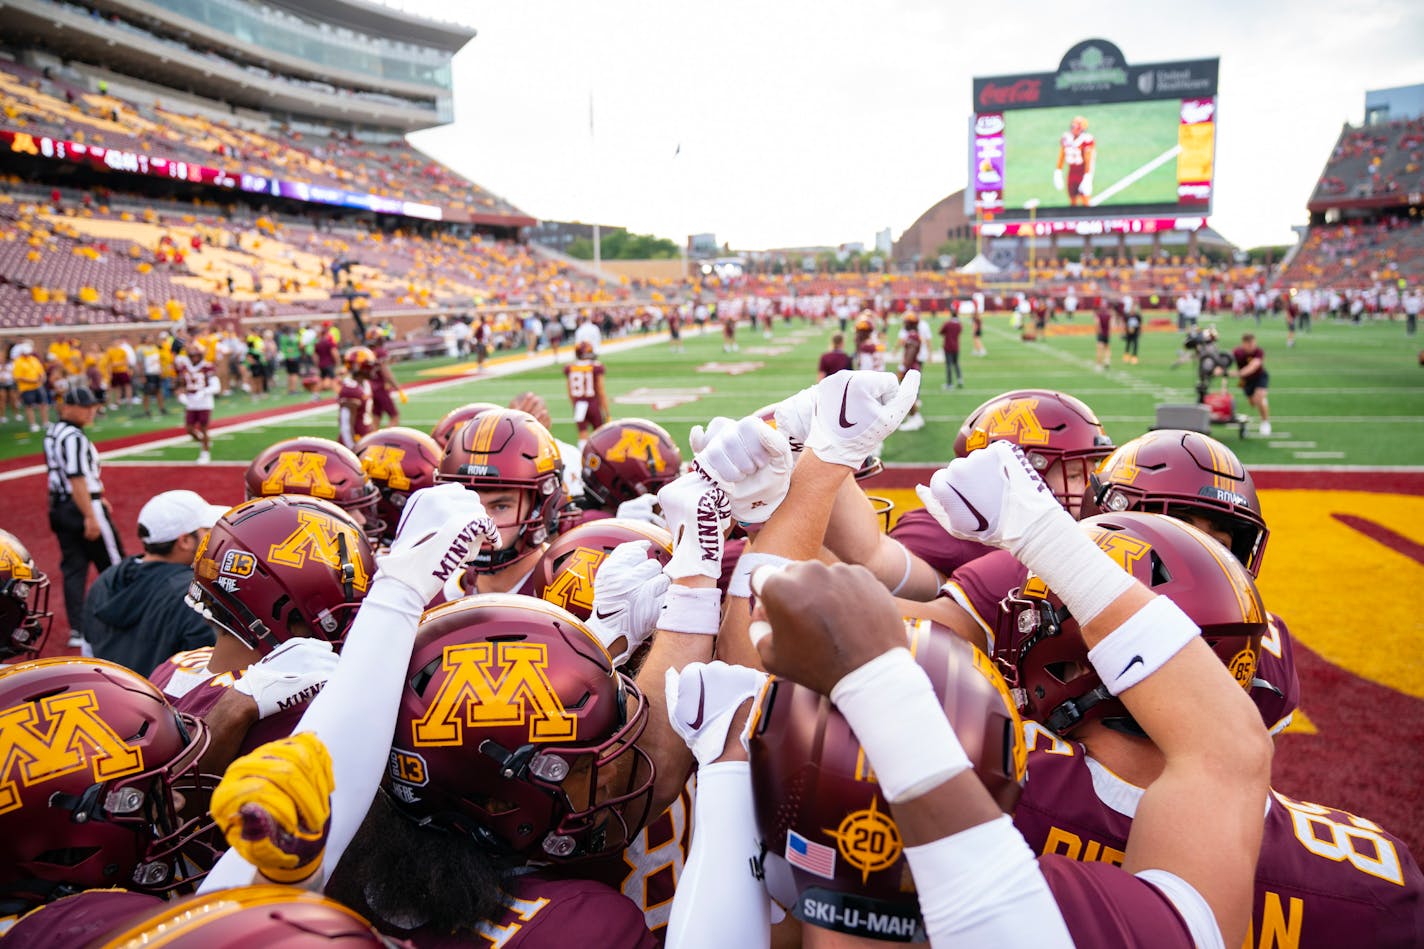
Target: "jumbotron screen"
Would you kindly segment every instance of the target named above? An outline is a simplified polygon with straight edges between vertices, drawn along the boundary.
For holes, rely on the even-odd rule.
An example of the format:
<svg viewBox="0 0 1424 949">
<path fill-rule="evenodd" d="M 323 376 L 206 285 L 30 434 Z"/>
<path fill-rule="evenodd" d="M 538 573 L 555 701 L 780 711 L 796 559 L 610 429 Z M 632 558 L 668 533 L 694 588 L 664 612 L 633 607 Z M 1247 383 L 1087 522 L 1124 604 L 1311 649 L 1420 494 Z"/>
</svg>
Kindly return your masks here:
<svg viewBox="0 0 1424 949">
<path fill-rule="evenodd" d="M 975 207 L 986 216 L 1018 218 L 1033 212 L 1044 217 L 1090 217 L 1107 214 L 1207 214 L 1212 204 L 1217 102 L 1215 60 L 1128 67 L 1111 43 L 1091 39 L 1071 49 L 1058 73 L 976 79 L 971 162 Z"/>
</svg>

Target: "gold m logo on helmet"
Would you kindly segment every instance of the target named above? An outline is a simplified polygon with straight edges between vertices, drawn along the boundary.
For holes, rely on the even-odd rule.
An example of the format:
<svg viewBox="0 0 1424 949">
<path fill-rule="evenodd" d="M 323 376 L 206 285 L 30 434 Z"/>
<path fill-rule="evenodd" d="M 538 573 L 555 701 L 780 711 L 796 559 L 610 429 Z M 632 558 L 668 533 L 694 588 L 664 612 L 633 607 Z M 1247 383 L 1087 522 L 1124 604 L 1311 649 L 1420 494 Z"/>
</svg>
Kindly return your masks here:
<svg viewBox="0 0 1424 949">
<path fill-rule="evenodd" d="M 1050 435 L 1038 420 L 1035 410 L 1039 400 L 1035 398 L 1015 398 L 999 404 L 984 416 L 982 420 L 974 429 L 966 443 L 966 447 L 970 451 L 985 447 L 994 439 L 1008 439 L 1022 446 L 1047 445 Z"/>
<path fill-rule="evenodd" d="M 624 428 L 619 439 L 606 453 L 609 461 L 625 461 L 631 458 L 647 460 L 649 468 L 655 473 L 662 473 L 666 467 L 666 462 L 661 455 L 658 436 L 654 433 L 632 428 Z"/>
<path fill-rule="evenodd" d="M 1118 531 L 1092 530 L 1092 538 L 1096 544 L 1123 569 L 1131 575 L 1134 571 L 1134 565 L 1151 550 L 1151 545 L 1141 540 L 1125 535 Z"/>
<path fill-rule="evenodd" d="M 606 557 L 605 551 L 597 549 L 579 547 L 572 553 L 559 573 L 543 592 L 543 599 L 566 609 L 582 608 L 588 610 L 593 609 L 594 577 L 599 566 Z"/>
<path fill-rule="evenodd" d="M 95 783 L 143 771 L 142 750 L 125 743 L 97 714 L 97 697 L 92 689 L 50 695 L 40 700 L 38 706 L 48 727 L 41 730 L 34 702 L 0 711 L 0 815 L 22 806 L 18 785 L 28 787 L 70 774 L 91 765 Z"/>
<path fill-rule="evenodd" d="M 393 490 L 408 491 L 412 485 L 403 468 L 403 459 L 406 453 L 402 448 L 375 445 L 367 448 L 361 455 L 362 466 L 369 478 L 373 481 L 383 482 Z"/>
<path fill-rule="evenodd" d="M 577 719 L 566 711 L 546 675 L 548 661 L 546 644 L 515 642 L 481 643 L 446 646 L 441 666 L 447 674 L 427 713 L 412 725 L 412 741 L 418 747 L 460 745 L 464 727 L 518 726 L 528 722 L 528 740 L 532 742 L 573 741 L 577 736 Z"/>
<path fill-rule="evenodd" d="M 337 492 L 326 474 L 326 457 L 319 452 L 283 451 L 275 464 L 261 484 L 261 491 L 264 496 L 281 494 L 292 488 L 306 488 L 311 496 L 327 499 L 335 498 Z"/>
<path fill-rule="evenodd" d="M 338 522 L 331 516 L 318 511 L 298 510 L 297 514 L 298 526 L 286 539 L 270 547 L 267 558 L 270 563 L 299 568 L 310 558 L 335 570 L 341 569 L 344 562 L 353 565 L 352 586 L 364 592 L 369 584 L 359 552 L 361 539 L 353 527 Z M 343 536 L 345 540 L 345 553 L 341 550 Z"/>
<path fill-rule="evenodd" d="M 33 575 L 30 565 L 18 555 L 7 545 L 0 545 L 0 571 L 9 571 L 11 577 L 15 579 L 31 579 Z"/>
</svg>

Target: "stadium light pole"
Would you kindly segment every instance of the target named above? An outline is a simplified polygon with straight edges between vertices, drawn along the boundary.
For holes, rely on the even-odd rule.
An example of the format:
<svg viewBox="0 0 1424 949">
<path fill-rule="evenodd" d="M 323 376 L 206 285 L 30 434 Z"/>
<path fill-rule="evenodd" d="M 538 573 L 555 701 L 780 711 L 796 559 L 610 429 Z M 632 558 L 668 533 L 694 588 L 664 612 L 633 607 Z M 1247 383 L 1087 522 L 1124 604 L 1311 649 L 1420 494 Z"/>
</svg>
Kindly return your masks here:
<svg viewBox="0 0 1424 949">
<path fill-rule="evenodd" d="M 1040 204 L 1039 199 L 1034 198 L 1024 202 L 1024 208 L 1029 211 L 1030 217 L 1029 252 L 1029 282 L 1033 282 L 1033 274 L 1036 264 L 1036 211 Z"/>
</svg>

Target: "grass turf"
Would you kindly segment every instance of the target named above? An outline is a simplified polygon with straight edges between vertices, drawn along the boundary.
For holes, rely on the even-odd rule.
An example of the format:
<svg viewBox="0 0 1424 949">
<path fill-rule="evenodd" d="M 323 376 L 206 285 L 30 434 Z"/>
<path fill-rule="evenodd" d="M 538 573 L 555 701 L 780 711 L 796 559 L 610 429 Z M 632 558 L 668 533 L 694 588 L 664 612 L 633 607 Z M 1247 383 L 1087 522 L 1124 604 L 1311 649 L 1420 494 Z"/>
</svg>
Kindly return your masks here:
<svg viewBox="0 0 1424 949">
<path fill-rule="evenodd" d="M 1218 322 L 1224 350 L 1236 345 L 1242 332 L 1255 330 L 1267 355 L 1274 434 L 1268 439 L 1255 434 L 1255 415 L 1236 388 L 1237 410 L 1253 417 L 1251 435 L 1240 441 L 1233 426 L 1213 430 L 1249 465 L 1424 465 L 1424 377 L 1415 346 L 1398 323 L 1339 324 L 1319 322 L 1288 349 L 1282 320 L 1269 320 L 1257 331 L 1253 319 L 1234 320 L 1227 315 Z M 1174 332 L 1144 333 L 1138 366 L 1123 365 L 1120 342 L 1114 340 L 1112 369 L 1102 373 L 1093 368 L 1095 344 L 1085 316 L 1036 343 L 1021 343 L 1003 316 L 989 316 L 985 322 L 986 358 L 971 357 L 968 333 L 964 335 L 965 388 L 943 391 L 944 365 L 937 361 L 927 365 L 921 395 L 928 424 L 922 431 L 892 435 L 883 452 L 886 462 L 941 463 L 950 456 L 954 435 L 966 414 L 987 398 L 1008 389 L 1033 386 L 1057 389 L 1079 396 L 1096 411 L 1115 442 L 1123 442 L 1152 426 L 1159 402 L 1195 402 L 1193 367 L 1172 365 L 1181 336 Z M 741 416 L 814 382 L 817 356 L 825 349 L 831 332 L 779 323 L 771 341 L 743 326 L 738 334 L 739 353 L 722 354 L 720 333 L 686 338 L 686 353 L 672 354 L 665 341 L 608 355 L 606 381 L 616 417 L 646 417 L 661 423 L 685 446 L 689 428 L 715 415 Z M 517 393 L 532 389 L 547 398 L 559 437 L 572 441 L 576 437 L 560 368 L 548 367 L 502 377 L 466 378 L 449 386 L 412 391 L 409 404 L 402 407 L 402 423 L 428 431 L 448 409 L 468 401 L 506 402 Z M 275 439 L 303 434 L 335 435 L 335 408 L 311 417 L 271 420 L 214 439 L 214 461 L 245 461 Z M 304 404 L 306 395 L 253 402 L 246 395 L 220 399 L 216 420 L 273 406 Z M 96 441 L 167 426 L 151 420 L 129 418 L 126 411 L 99 421 Z M 38 452 L 40 439 L 11 422 L 0 440 L 0 459 Z M 196 447 L 188 443 L 131 454 L 135 460 L 192 460 Z M 427 378 L 450 359 L 398 365 L 396 374 L 404 380 Z M 169 426 L 181 421 L 176 414 L 163 421 Z"/>
</svg>

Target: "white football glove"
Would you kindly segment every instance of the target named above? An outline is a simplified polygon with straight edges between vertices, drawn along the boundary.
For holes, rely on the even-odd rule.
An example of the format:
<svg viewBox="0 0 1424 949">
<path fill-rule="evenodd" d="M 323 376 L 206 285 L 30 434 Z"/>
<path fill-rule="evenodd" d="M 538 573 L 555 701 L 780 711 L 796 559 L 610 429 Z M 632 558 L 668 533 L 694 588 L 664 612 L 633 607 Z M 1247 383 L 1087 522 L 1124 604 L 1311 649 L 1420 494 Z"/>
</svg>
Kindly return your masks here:
<svg viewBox="0 0 1424 949">
<path fill-rule="evenodd" d="M 774 414 L 777 430 L 785 434 L 794 452 L 798 453 L 802 450 L 809 435 L 815 407 L 816 386 L 810 386 L 777 404 L 774 409 Z"/>
<path fill-rule="evenodd" d="M 614 665 L 621 665 L 633 651 L 648 639 L 656 625 L 670 582 L 658 560 L 647 557 L 652 541 L 642 540 L 618 545 L 599 565 L 594 580 L 594 599 L 587 626 L 614 658 Z M 626 644 L 615 651 L 614 647 L 621 638 Z"/>
<path fill-rule="evenodd" d="M 664 486 L 658 493 L 658 501 L 674 539 L 674 554 L 663 571 L 669 578 L 678 579 L 699 575 L 716 580 L 721 574 L 725 535 L 731 524 L 730 504 L 724 491 L 700 472 L 692 471 Z"/>
<path fill-rule="evenodd" d="M 1018 556 L 1027 541 L 1040 532 L 1060 530 L 1076 531 L 1076 525 L 1018 447 L 1007 441 L 998 441 L 956 460 L 933 474 L 929 486 L 918 485 L 916 491 L 928 511 L 953 536 L 1005 549 Z"/>
<path fill-rule="evenodd" d="M 736 712 L 743 703 L 759 694 L 768 677 L 765 672 L 720 661 L 688 663 L 681 671 L 670 668 L 665 671 L 665 692 L 669 719 L 674 729 L 687 745 L 702 768 L 708 766 L 723 754 L 729 728 Z M 749 742 L 745 728 L 741 737 L 744 748 Z"/>
<path fill-rule="evenodd" d="M 1078 190 L 1080 195 L 1089 195 L 1092 193 L 1093 179 L 1093 174 L 1089 172 L 1084 174 Z"/>
<path fill-rule="evenodd" d="M 689 440 L 696 453 L 693 463 L 727 493 L 733 518 L 745 523 L 764 523 L 784 499 L 789 488 L 793 457 L 790 445 L 785 435 L 754 415 L 736 421 L 723 417 L 713 418 L 705 431 L 699 426 L 694 427 Z"/>
<path fill-rule="evenodd" d="M 260 718 L 265 718 L 309 700 L 318 694 L 336 667 L 339 658 L 328 641 L 316 638 L 300 637 L 285 641 L 257 662 L 251 664 L 233 686 L 234 690 L 252 697 L 257 705 Z"/>
<path fill-rule="evenodd" d="M 877 453 L 886 437 L 897 429 L 916 401 L 920 379 L 919 370 L 910 370 L 900 383 L 892 373 L 842 370 L 819 382 L 815 388 L 815 409 L 806 446 L 824 461 L 859 470 L 867 457 Z"/>
<path fill-rule="evenodd" d="M 441 589 L 448 578 L 458 572 L 485 543 L 499 544 L 499 532 L 492 518 L 487 515 L 477 493 L 457 484 L 440 484 L 413 492 L 403 508 L 396 536 L 388 553 L 381 558 L 374 582 L 386 577 L 402 583 L 421 597 L 421 603 L 428 603 Z"/>
<path fill-rule="evenodd" d="M 1055 168 L 1053 175 L 1053 183 L 1055 190 L 1062 191 L 1065 186 L 1063 170 L 1060 168 Z"/>
<path fill-rule="evenodd" d="M 657 510 L 657 496 L 652 494 L 646 494 L 620 503 L 616 510 L 616 517 L 620 519 L 630 519 L 650 524 L 667 530 L 667 522 Z"/>
</svg>

